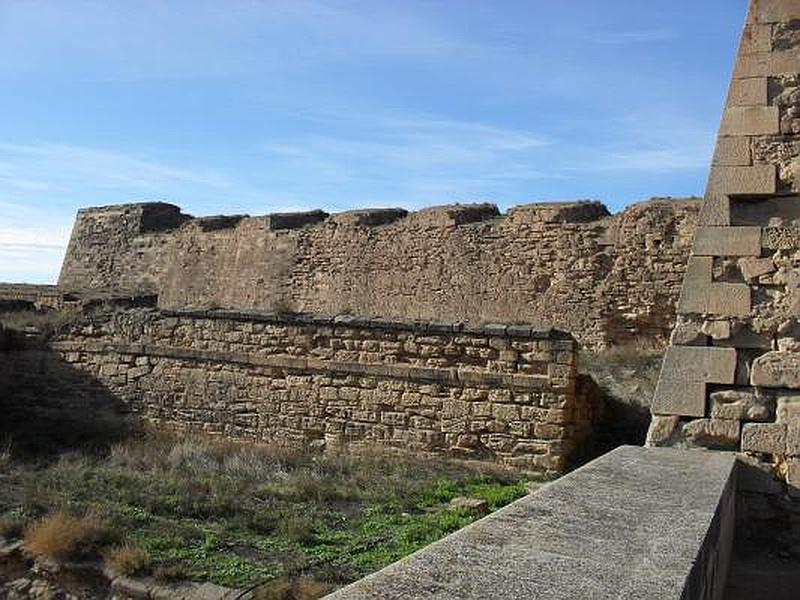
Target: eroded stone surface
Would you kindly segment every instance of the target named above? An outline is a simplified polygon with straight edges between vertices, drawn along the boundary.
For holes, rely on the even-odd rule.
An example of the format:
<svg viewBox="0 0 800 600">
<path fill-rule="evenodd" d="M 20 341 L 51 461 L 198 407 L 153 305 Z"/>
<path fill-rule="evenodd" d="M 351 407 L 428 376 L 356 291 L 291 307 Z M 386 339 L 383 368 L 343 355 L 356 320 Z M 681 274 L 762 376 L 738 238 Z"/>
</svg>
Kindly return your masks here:
<svg viewBox="0 0 800 600">
<path fill-rule="evenodd" d="M 800 389 L 800 353 L 784 351 L 773 351 L 764 354 L 753 361 L 751 376 L 751 383 L 756 386 Z"/>
<path fill-rule="evenodd" d="M 784 455 L 786 448 L 786 425 L 777 423 L 749 423 L 743 425 L 742 430 L 741 447 L 743 451 Z"/>
<path fill-rule="evenodd" d="M 727 390 L 713 393 L 710 396 L 712 418 L 754 421 L 766 421 L 772 418 L 773 413 L 771 400 L 757 397 L 754 392 L 741 390 Z"/>
<path fill-rule="evenodd" d="M 740 422 L 736 420 L 713 418 L 709 419 L 698 419 L 690 421 L 683 426 L 683 432 L 687 439 L 694 444 L 706 447 L 720 449 L 736 449 L 739 443 L 740 433 Z"/>
<path fill-rule="evenodd" d="M 651 420 L 647 435 L 647 445 L 655 447 L 667 444 L 676 432 L 679 422 L 679 417 L 675 415 L 664 416 L 654 415 Z"/>
</svg>

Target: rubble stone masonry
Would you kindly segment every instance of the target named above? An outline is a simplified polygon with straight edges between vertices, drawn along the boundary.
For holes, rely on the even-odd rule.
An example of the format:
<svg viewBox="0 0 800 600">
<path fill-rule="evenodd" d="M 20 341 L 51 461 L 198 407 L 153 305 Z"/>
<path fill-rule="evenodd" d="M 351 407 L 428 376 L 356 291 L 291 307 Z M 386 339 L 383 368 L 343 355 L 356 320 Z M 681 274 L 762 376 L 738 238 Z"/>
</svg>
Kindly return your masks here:
<svg viewBox="0 0 800 600">
<path fill-rule="evenodd" d="M 336 451 L 376 445 L 420 453 L 430 452 L 471 459 L 492 460 L 521 470 L 550 474 L 562 472 L 601 414 L 598 405 L 576 382 L 576 342 L 569 334 L 517 325 L 489 325 L 473 328 L 443 323 L 368 321 L 348 317 L 288 316 L 216 311 L 195 312 L 129 308 L 77 325 L 51 345 L 72 372 L 81 372 L 106 388 L 135 415 L 167 428 Z"/>
</svg>

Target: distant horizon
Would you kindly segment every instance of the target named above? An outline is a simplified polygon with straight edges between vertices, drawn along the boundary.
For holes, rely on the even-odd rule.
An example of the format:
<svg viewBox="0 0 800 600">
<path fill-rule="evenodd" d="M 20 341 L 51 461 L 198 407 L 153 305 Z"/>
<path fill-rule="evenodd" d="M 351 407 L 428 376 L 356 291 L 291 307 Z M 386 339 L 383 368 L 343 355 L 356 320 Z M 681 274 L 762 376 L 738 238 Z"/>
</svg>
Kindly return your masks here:
<svg viewBox="0 0 800 600">
<path fill-rule="evenodd" d="M 504 212 L 516 205 L 552 201 L 598 200 L 614 212 L 652 197 L 701 196 L 747 4 L 746 0 L 709 0 L 699 5 L 683 0 L 659 6 L 625 0 L 604 4 L 580 0 L 565 5 L 509 0 L 500 6 L 471 0 L 397 3 L 336 0 L 232 0 L 226 3 L 149 1 L 135 4 L 82 0 L 30 2 L 11 0 L 0 4 L 0 73 L 10 90 L 0 98 L 0 282 L 55 283 L 77 209 L 84 207 L 147 201 L 167 201 L 194 215 L 286 212 L 319 209 L 329 212 L 394 206 L 410 210 L 455 203 L 492 202 Z"/>
</svg>

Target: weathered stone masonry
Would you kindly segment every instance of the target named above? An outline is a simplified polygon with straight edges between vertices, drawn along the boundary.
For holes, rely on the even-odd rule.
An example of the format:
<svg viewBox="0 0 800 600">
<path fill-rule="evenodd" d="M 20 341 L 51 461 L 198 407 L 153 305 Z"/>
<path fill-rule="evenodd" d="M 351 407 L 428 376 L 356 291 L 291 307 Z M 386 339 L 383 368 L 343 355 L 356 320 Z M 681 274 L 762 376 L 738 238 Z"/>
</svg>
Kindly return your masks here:
<svg viewBox="0 0 800 600">
<path fill-rule="evenodd" d="M 80 210 L 59 281 L 59 289 L 88 297 L 153 295 L 162 308 L 217 308 L 379 316 L 402 320 L 418 319 L 464 321 L 476 324 L 491 322 L 527 322 L 569 331 L 582 343 L 596 348 L 638 337 L 665 341 L 674 320 L 674 310 L 699 207 L 696 201 L 652 200 L 613 216 L 598 202 L 534 204 L 515 207 L 503 215 L 491 204 L 442 206 L 411 213 L 397 209 L 364 210 L 331 215 L 320 212 L 244 217 L 209 217 L 192 219 L 170 204 L 154 203 Z"/>
<path fill-rule="evenodd" d="M 489 326 L 474 328 L 438 323 L 404 323 L 385 321 L 360 321 L 346 315 L 335 319 L 221 312 L 177 312 L 141 309 L 116 312 L 102 321 L 79 326 L 52 345 L 68 365 L 102 383 L 136 415 L 169 428 L 305 446 L 334 451 L 376 444 L 410 451 L 439 453 L 466 458 L 487 459 L 528 471 L 555 473 L 563 471 L 579 444 L 587 438 L 600 411 L 588 395 L 576 389 L 576 341 L 566 334 L 523 326 Z"/>
<path fill-rule="evenodd" d="M 751 4 L 722 121 L 706 193 L 678 306 L 678 319 L 665 357 L 652 408 L 654 414 L 648 438 L 650 445 L 701 446 L 739 451 L 747 465 L 738 488 L 743 495 L 758 494 L 744 503 L 753 519 L 772 520 L 778 512 L 765 509 L 764 492 L 778 508 L 785 495 L 800 495 L 800 243 L 800 3 L 795 0 L 754 0 Z M 797 506 L 787 508 L 795 515 L 795 538 L 800 512 Z"/>
</svg>

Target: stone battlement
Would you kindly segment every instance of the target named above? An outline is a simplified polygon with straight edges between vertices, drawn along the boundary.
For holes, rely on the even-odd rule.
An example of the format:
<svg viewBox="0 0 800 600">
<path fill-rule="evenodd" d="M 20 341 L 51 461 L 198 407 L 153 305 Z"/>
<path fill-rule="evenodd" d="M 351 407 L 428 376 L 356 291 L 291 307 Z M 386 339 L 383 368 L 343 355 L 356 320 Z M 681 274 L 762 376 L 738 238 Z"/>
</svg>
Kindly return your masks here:
<svg viewBox="0 0 800 600">
<path fill-rule="evenodd" d="M 250 216 L 243 215 L 196 218 L 182 213 L 177 206 L 156 202 L 82 209 L 78 214 L 59 280 L 59 289 L 87 298 L 117 296 L 158 296 L 158 306 L 169 309 L 216 308 L 251 311 L 346 313 L 408 321 L 417 319 L 463 321 L 472 324 L 521 321 L 570 331 L 584 344 L 597 347 L 635 337 L 664 339 L 673 322 L 674 308 L 700 203 L 693 200 L 653 199 L 613 216 L 599 201 L 555 202 L 516 206 L 502 215 L 494 204 L 461 204 L 433 207 L 411 212 L 401 209 L 366 209 L 333 214 L 317 211 Z"/>
</svg>

